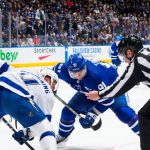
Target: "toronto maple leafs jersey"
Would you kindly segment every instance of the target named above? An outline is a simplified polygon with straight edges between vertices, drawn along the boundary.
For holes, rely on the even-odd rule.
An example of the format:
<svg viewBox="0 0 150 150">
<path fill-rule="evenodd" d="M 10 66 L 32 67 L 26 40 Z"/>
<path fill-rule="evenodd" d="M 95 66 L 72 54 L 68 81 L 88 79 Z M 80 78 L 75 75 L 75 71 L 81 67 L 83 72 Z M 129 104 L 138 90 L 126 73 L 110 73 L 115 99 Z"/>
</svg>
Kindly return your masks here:
<svg viewBox="0 0 150 150">
<path fill-rule="evenodd" d="M 60 63 L 53 67 L 54 70 L 57 74 L 59 78 L 63 80 L 69 84 L 70 84 L 71 87 L 78 91 L 86 92 L 94 90 L 100 90 L 98 91 L 105 89 L 105 87 L 110 85 L 115 81 L 118 76 L 117 70 L 114 67 L 107 63 L 95 63 L 88 60 L 86 60 L 87 73 L 86 74 L 82 80 L 79 80 L 71 78 L 69 74 L 67 64 L 65 63 Z"/>
</svg>

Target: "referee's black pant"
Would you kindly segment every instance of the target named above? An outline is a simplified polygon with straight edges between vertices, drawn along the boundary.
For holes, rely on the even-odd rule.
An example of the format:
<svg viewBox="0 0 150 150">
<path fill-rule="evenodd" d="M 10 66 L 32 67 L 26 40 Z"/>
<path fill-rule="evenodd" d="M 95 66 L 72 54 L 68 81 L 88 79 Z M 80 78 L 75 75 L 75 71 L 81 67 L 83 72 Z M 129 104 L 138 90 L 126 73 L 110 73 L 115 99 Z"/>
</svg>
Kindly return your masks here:
<svg viewBox="0 0 150 150">
<path fill-rule="evenodd" d="M 138 115 L 139 119 L 140 133 L 140 138 L 141 150 L 150 150 L 150 100 L 148 100 L 148 102 L 139 110 Z"/>
</svg>

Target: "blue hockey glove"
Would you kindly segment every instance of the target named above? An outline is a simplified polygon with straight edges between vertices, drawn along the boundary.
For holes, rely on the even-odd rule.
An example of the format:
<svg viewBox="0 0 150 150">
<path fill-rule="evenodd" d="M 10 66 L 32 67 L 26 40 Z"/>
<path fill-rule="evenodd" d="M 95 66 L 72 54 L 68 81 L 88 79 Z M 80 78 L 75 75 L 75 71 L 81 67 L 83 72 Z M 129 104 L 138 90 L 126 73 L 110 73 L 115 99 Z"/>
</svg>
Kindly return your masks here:
<svg viewBox="0 0 150 150">
<path fill-rule="evenodd" d="M 79 121 L 82 127 L 86 129 L 86 128 L 90 128 L 93 124 L 95 121 L 97 117 L 97 115 L 93 113 L 89 112 L 85 117 L 86 118 L 80 118 Z"/>
<path fill-rule="evenodd" d="M 111 54 L 112 64 L 117 65 L 115 66 L 119 66 L 121 64 L 121 60 L 119 59 L 118 52 L 118 48 L 116 44 L 117 43 L 113 43 L 111 46 Z"/>
<path fill-rule="evenodd" d="M 116 66 L 116 67 L 120 66 L 121 62 L 121 61 L 118 57 L 114 59 L 112 59 L 112 64 Z"/>
<path fill-rule="evenodd" d="M 118 48 L 116 44 L 117 43 L 113 43 L 111 46 L 111 55 L 116 56 L 118 55 Z"/>
<path fill-rule="evenodd" d="M 21 130 L 19 130 L 19 131 L 14 133 L 13 135 L 12 133 L 12 137 L 21 145 L 25 143 L 26 141 L 34 139 L 29 136 L 30 130 L 28 127 L 25 131 Z"/>
</svg>

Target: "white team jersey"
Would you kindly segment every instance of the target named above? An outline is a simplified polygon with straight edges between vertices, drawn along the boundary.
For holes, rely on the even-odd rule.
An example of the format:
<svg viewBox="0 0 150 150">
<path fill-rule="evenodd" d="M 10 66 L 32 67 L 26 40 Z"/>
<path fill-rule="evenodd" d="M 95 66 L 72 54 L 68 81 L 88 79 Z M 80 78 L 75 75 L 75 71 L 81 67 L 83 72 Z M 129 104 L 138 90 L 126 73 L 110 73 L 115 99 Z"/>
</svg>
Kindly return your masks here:
<svg viewBox="0 0 150 150">
<path fill-rule="evenodd" d="M 19 95 L 24 97 L 31 98 L 35 101 L 45 114 L 46 115 L 50 115 L 54 104 L 54 95 L 50 87 L 47 83 L 47 82 L 42 79 L 38 76 L 32 73 L 25 71 L 16 72 L 8 71 L 3 73 L 0 76 L 0 86 L 1 86 Z"/>
<path fill-rule="evenodd" d="M 31 91 L 34 97 L 34 100 L 42 110 L 45 114 L 46 115 L 52 114 L 51 113 L 52 109 L 54 105 L 54 102 L 55 98 L 53 93 L 50 87 L 47 83 L 47 82 L 42 79 L 38 76 L 32 73 L 25 71 L 20 71 L 19 74 L 22 79 L 28 88 L 30 92 Z"/>
<path fill-rule="evenodd" d="M 0 75 L 0 86 L 4 87 L 4 88 L 8 89 L 13 92 L 21 96 L 26 97 L 30 97 L 28 98 L 32 97 L 32 93 L 30 92 L 25 84 L 18 74 L 14 72 L 8 71 L 3 73 Z"/>
</svg>

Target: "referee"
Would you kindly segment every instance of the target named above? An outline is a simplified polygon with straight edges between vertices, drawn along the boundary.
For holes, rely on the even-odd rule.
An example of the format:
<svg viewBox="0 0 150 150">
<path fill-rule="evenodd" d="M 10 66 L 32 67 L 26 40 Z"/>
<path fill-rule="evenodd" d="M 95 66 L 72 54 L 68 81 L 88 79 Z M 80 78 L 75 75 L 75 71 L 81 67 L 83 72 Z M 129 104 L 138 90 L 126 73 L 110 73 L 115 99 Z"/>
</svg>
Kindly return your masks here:
<svg viewBox="0 0 150 150">
<path fill-rule="evenodd" d="M 140 38 L 134 35 L 130 35 L 121 40 L 121 41 L 118 46 L 118 50 L 119 54 L 124 56 L 125 58 L 129 63 L 129 65 L 123 75 L 110 86 L 105 89 L 106 90 L 98 91 L 92 91 L 84 94 L 88 97 L 88 99 L 96 101 L 97 100 L 101 101 L 105 101 L 105 98 L 116 97 L 117 97 L 123 94 L 128 91 L 139 82 L 143 82 L 145 84 L 149 87 L 150 87 L 150 49 L 146 48 L 143 48 L 143 44 Z M 150 150 L 150 99 L 139 111 L 138 113 L 140 129 L 140 136 L 141 150 Z"/>
</svg>

